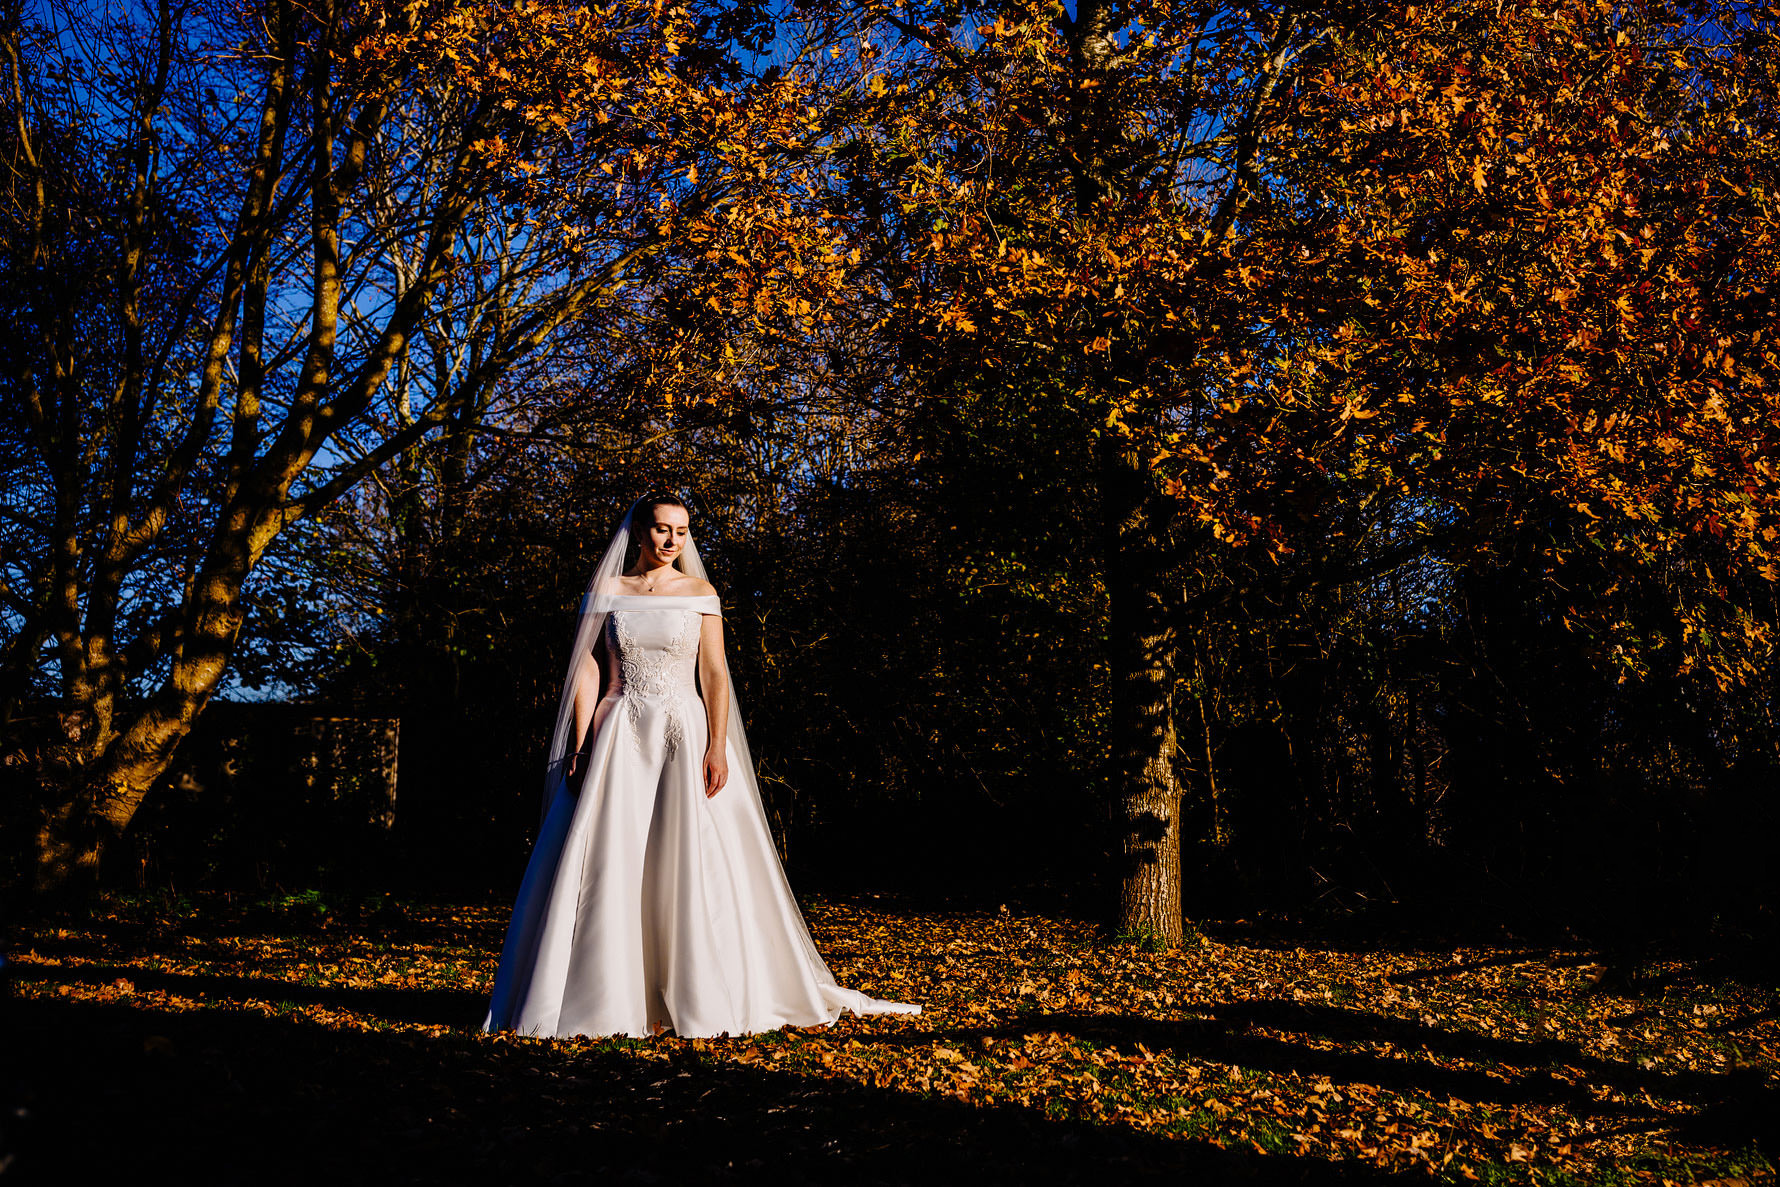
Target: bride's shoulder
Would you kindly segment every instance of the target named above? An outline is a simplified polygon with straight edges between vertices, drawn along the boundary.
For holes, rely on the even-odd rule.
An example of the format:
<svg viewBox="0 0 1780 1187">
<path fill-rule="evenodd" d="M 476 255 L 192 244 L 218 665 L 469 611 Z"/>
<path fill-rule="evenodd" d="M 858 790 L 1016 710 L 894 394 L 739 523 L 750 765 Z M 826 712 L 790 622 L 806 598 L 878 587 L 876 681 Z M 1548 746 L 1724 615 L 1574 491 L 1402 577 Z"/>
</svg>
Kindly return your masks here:
<svg viewBox="0 0 1780 1187">
<path fill-rule="evenodd" d="M 684 596 L 717 596 L 717 589 L 707 580 L 689 576 L 679 588 L 684 591 Z"/>
</svg>

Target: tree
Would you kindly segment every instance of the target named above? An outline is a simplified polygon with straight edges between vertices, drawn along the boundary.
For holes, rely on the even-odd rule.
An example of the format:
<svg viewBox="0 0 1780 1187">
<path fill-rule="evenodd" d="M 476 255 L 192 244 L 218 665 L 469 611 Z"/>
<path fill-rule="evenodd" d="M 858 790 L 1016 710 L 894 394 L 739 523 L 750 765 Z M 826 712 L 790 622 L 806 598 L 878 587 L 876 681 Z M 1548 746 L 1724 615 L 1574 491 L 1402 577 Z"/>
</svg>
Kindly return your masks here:
<svg viewBox="0 0 1780 1187">
<path fill-rule="evenodd" d="M 1658 4 L 1342 6 L 1084 3 L 1073 14 L 1049 4 L 990 5 L 961 25 L 942 7 L 900 6 L 881 16 L 901 36 L 840 156 L 873 180 L 908 351 L 937 396 L 976 370 L 1064 404 L 1097 446 L 1113 690 L 1112 789 L 1124 825 L 1120 926 L 1181 942 L 1178 691 L 1182 683 L 1182 633 L 1221 591 L 1194 588 L 1194 558 L 1223 548 L 1276 559 L 1309 545 L 1330 498 L 1393 501 L 1422 526 L 1315 579 L 1338 584 L 1389 573 L 1438 544 L 1488 564 L 1493 541 L 1546 528 L 1555 509 L 1586 522 L 1545 539 L 1544 556 L 1577 546 L 1614 552 L 1631 587 L 1645 565 L 1683 575 L 1674 638 L 1637 641 L 1610 589 L 1575 593 L 1567 611 L 1631 677 L 1652 660 L 1707 667 L 1727 683 L 1750 678 L 1771 640 L 1746 606 L 1775 575 L 1775 354 L 1761 339 L 1772 313 L 1774 114 L 1771 9 L 1726 4 L 1709 25 Z"/>
<path fill-rule="evenodd" d="M 775 201 L 810 116 L 791 78 L 751 80 L 736 67 L 732 34 L 749 36 L 748 11 L 549 3 L 206 7 L 157 0 L 153 7 L 102 11 L 50 5 L 36 21 L 13 7 L 3 27 L 9 169 L 0 208 L 19 333 L 5 362 L 11 484 L 4 495 L 11 556 L 6 605 L 8 710 L 49 670 L 77 739 L 42 819 L 35 883 L 48 892 L 91 880 L 106 840 L 122 831 L 230 667 L 255 570 L 285 532 L 431 433 L 498 400 L 521 401 L 513 368 L 563 328 L 648 281 L 670 244 L 711 255 L 710 284 L 792 304 L 830 276 L 828 228 Z"/>
</svg>

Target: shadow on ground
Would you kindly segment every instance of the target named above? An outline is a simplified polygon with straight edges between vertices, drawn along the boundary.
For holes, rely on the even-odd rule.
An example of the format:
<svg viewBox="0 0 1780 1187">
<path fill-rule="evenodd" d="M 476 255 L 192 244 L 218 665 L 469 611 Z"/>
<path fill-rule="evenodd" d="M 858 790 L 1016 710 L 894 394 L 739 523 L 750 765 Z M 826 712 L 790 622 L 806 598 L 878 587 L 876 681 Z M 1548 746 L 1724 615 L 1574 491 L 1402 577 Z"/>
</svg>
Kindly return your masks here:
<svg viewBox="0 0 1780 1187">
<path fill-rule="evenodd" d="M 1326 1079 L 1337 1085 L 1368 1084 L 1395 1092 L 1502 1105 L 1561 1105 L 1578 1116 L 1612 1117 L 1614 1133 L 1671 1129 L 1686 1140 L 1735 1145 L 1752 1142 L 1766 1153 L 1780 1149 L 1780 1096 L 1754 1067 L 1720 1073 L 1648 1070 L 1626 1062 L 1599 1059 L 1568 1041 L 1518 1041 L 1444 1029 L 1363 1011 L 1274 1000 L 1217 1005 L 1203 1019 L 1180 1022 L 1129 1016 L 1050 1014 L 1023 1020 L 1021 1025 L 904 1033 L 863 1039 L 880 1044 L 969 1043 L 980 1038 L 1007 1039 L 1051 1031 L 1130 1048 L 1136 1045 L 1231 1066 Z M 1413 1056 L 1397 1058 L 1315 1045 L 1328 1039 L 1343 1044 L 1384 1043 Z M 1695 1108 L 1678 1128 L 1671 1112 L 1650 1102 L 1685 1102 Z M 1616 1090 L 1621 1100 L 1603 1099 L 1590 1090 L 1596 1086 Z M 1455 1061 L 1474 1062 L 1489 1071 L 1452 1066 Z M 1412 1057 L 1420 1053 L 1441 1056 L 1441 1062 Z M 1283 1031 L 1302 1040 L 1274 1037 Z M 1261 1026 L 1275 1034 L 1254 1033 Z"/>
<path fill-rule="evenodd" d="M 107 1181 L 115 1176 L 217 1184 L 348 1182 L 690 1183 L 771 1181 L 776 1184 L 1006 1182 L 1373 1184 L 1397 1179 L 1364 1166 L 1224 1150 L 1205 1142 L 1159 1138 L 1126 1129 L 1052 1121 L 1032 1107 L 983 1107 L 710 1060 L 682 1047 L 665 1063 L 614 1050 L 541 1043 L 493 1043 L 469 1033 L 474 1014 L 463 994 L 317 990 L 312 1001 L 458 1028 L 431 1040 L 408 1032 L 346 1031 L 290 1017 L 217 1009 L 157 1015 L 119 1005 L 22 1000 L 10 1002 L 8 1078 L 32 1111 L 9 1182 Z M 210 991 L 289 999 L 291 986 L 215 977 Z"/>
<path fill-rule="evenodd" d="M 482 992 L 304 985 L 269 977 L 155 971 L 123 964 L 20 965 L 15 978 L 36 985 L 32 998 L 0 1002 L 0 1106 L 26 1105 L 24 1126 L 0 1114 L 0 1160 L 16 1154 L 7 1183 L 159 1179 L 206 1184 L 539 1182 L 852 1184 L 1007 1183 L 1377 1184 L 1427 1180 L 1426 1174 L 1388 1175 L 1367 1165 L 1300 1158 L 1049 1118 L 1042 1107 L 984 1106 L 711 1058 L 677 1045 L 666 1062 L 612 1046 L 496 1041 L 474 1034 L 487 1002 Z M 1621 1133 L 1671 1132 L 1678 1140 L 1729 1148 L 1753 1142 L 1772 1159 L 1780 1134 L 1780 1097 L 1756 1068 L 1714 1073 L 1602 1058 L 1568 1039 L 1523 1040 L 1335 1005 L 1277 999 L 1209 1004 L 1196 1019 L 1039 1012 L 1001 1026 L 865 1029 L 855 1037 L 880 1046 L 955 1044 L 1054 1032 L 1225 1065 L 1492 1105 L 1557 1106 Z M 59 983 L 103 984 L 127 977 L 137 994 L 159 991 L 208 1002 L 208 1008 L 175 1013 L 53 996 Z M 1589 956 L 1532 949 L 1396 972 L 1387 980 L 1410 985 L 1520 961 L 1579 964 Z M 326 1024 L 298 1012 L 272 1018 L 247 1001 L 287 1003 L 297 1011 L 444 1029 L 438 1036 Z M 1699 972 L 1699 965 L 1629 966 L 1642 997 Z M 64 957 L 119 960 L 115 947 L 72 934 L 39 945 Z M 1771 1010 L 1723 1018 L 1713 1029 L 1750 1028 Z M 437 923 L 398 920 L 390 928 L 456 937 Z"/>
<path fill-rule="evenodd" d="M 294 1006 L 323 1006 L 365 1014 L 386 1021 L 464 1028 L 479 1025 L 488 1006 L 488 994 L 478 991 L 412 990 L 389 988 L 354 988 L 331 985 L 311 986 L 280 979 L 154 971 L 131 966 L 84 964 L 72 970 L 47 966 L 24 966 L 13 974 L 18 981 L 106 983 L 121 978 L 129 980 L 137 992 L 163 991 L 184 997 L 217 1001 L 260 1001 Z"/>
</svg>

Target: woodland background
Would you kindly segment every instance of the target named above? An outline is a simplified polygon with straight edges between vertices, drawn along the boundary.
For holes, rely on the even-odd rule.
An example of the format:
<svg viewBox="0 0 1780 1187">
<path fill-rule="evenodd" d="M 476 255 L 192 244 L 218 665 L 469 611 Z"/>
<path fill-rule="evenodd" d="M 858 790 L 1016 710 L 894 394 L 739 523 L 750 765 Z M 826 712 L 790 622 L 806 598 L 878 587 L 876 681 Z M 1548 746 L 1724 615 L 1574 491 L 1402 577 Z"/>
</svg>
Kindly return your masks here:
<svg viewBox="0 0 1780 1187">
<path fill-rule="evenodd" d="M 646 487 L 681 491 L 726 607 L 731 657 L 768 801 L 797 885 L 1065 903 L 1112 919 L 1133 846 L 1132 781 L 1173 798 L 1187 919 L 1325 910 L 1613 936 L 1773 932 L 1780 837 L 1775 475 L 1776 9 L 1757 4 L 1111 5 L 515 5 L 214 3 L 5 5 L 0 254 L 7 322 L 0 434 L 5 874 L 10 886 L 255 887 L 506 897 L 517 883 L 536 821 L 541 754 L 581 588 L 619 513 Z M 323 712 L 401 719 L 395 825 L 372 838 L 274 797 L 275 779 L 202 738 L 212 699 L 312 701 Z M 238 820 L 304 843 L 243 862 Z"/>
</svg>

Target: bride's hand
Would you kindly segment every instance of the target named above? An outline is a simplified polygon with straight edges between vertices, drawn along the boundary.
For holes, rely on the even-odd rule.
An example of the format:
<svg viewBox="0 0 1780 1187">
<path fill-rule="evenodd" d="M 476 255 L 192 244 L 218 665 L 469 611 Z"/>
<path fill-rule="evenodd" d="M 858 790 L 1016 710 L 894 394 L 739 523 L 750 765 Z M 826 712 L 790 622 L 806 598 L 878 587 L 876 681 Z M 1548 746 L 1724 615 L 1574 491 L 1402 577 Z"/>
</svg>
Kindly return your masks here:
<svg viewBox="0 0 1780 1187">
<path fill-rule="evenodd" d="M 707 798 L 713 797 L 726 785 L 728 774 L 727 756 L 722 748 L 714 748 L 706 753 L 704 764 L 704 776 Z"/>
</svg>

